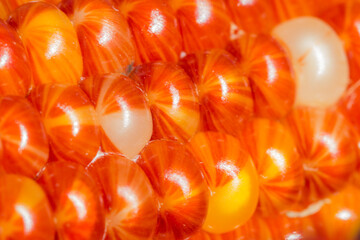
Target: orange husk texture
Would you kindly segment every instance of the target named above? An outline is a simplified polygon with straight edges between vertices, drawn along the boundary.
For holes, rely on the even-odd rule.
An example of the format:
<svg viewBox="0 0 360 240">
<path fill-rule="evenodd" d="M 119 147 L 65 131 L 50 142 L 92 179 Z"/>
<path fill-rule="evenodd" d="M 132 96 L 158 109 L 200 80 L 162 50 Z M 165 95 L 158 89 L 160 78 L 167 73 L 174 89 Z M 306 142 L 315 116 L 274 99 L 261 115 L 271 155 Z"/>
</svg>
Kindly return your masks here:
<svg viewBox="0 0 360 240">
<path fill-rule="evenodd" d="M 48 160 L 49 154 L 49 145 L 44 126 L 43 125 L 39 114 L 33 106 L 24 98 L 16 96 L 0 97 L 0 114 L 1 118 L 0 125 L 0 139 L 2 143 L 2 147 L 3 153 L 0 162 L 1 167 L 4 168 L 5 172 L 25 175 L 32 178 L 42 169 Z"/>
<path fill-rule="evenodd" d="M 158 60 L 174 62 L 178 60 L 182 47 L 182 40 L 177 21 L 171 8 L 162 0 L 111 0 L 114 6 L 127 20 L 132 32 L 136 46 L 138 55 L 137 62 L 142 63 L 157 61 Z"/>
<path fill-rule="evenodd" d="M 77 33 L 84 60 L 84 71 L 83 76 L 93 76 L 106 73 L 117 72 L 127 74 L 130 67 L 134 64 L 136 53 L 129 26 L 125 18 L 121 15 L 105 0 L 96 0 L 92 1 L 84 0 L 66 0 L 61 3 L 60 7 L 68 16 L 72 22 Z"/>
<path fill-rule="evenodd" d="M 40 2 L 31 2 L 23 5 L 15 10 L 9 18 L 9 24 L 16 29 L 20 36 L 26 49 L 31 66 L 34 84 L 38 85 L 42 83 L 68 83 L 75 84 L 79 81 L 83 71 L 83 61 L 79 44 L 75 30 L 67 16 L 59 9 L 55 6 L 51 4 Z"/>
<path fill-rule="evenodd" d="M 243 120 L 253 115 L 254 109 L 252 94 L 248 80 L 240 71 L 236 63 L 236 59 L 225 50 L 215 49 L 210 51 L 189 55 L 180 62 L 180 64 L 193 80 L 197 88 L 199 98 L 201 115 L 200 130 L 214 130 L 227 132 L 231 134 L 241 126 Z"/>
<path fill-rule="evenodd" d="M 340 113 L 337 108 L 320 109 L 305 107 L 296 107 L 290 114 L 284 122 L 290 129 L 295 139 L 298 151 L 302 160 L 305 173 L 305 184 L 303 190 L 303 202 L 313 202 L 329 195 L 345 186 L 346 182 L 354 171 L 357 163 L 356 147 L 349 123 Z"/>
<path fill-rule="evenodd" d="M 188 54 L 203 50 L 209 50 L 215 48 L 224 48 L 230 37 L 230 19 L 227 14 L 226 7 L 223 1 L 213 0 L 206 0 L 202 1 L 192 0 L 167 0 L 167 1 L 174 11 L 176 15 L 179 25 L 183 41 L 183 50 Z"/>
<path fill-rule="evenodd" d="M 360 80 L 360 30 L 358 27 L 360 23 L 360 2 L 350 1 L 345 2 L 347 3 L 339 4 L 327 9 L 323 12 L 318 15 L 329 24 L 337 33 L 343 42 L 343 44 L 347 54 L 350 70 L 350 74 L 351 82 L 354 83 Z"/>
<path fill-rule="evenodd" d="M 162 140 L 156 140 L 148 144 L 141 153 L 139 158 L 136 161 L 141 167 L 149 178 L 160 203 L 160 211 L 155 235 L 153 239 L 164 239 L 168 240 L 175 239 L 184 239 L 190 236 L 200 229 L 203 224 L 207 212 L 209 193 L 206 184 L 200 169 L 193 157 L 186 149 L 183 145 L 176 141 Z"/>
<path fill-rule="evenodd" d="M 98 119 L 100 123 L 102 134 L 102 146 L 105 151 L 112 152 L 121 153 L 129 158 L 133 158 L 138 154 L 151 138 L 152 130 L 152 122 L 150 109 L 145 99 L 144 93 L 136 82 L 129 78 L 121 74 L 113 73 L 115 74 L 107 74 L 93 78 L 88 78 L 81 82 L 81 86 L 95 105 Z M 146 120 L 142 124 L 147 125 L 145 130 L 149 130 L 146 132 L 139 131 L 139 128 L 144 126 L 135 126 L 130 120 L 140 117 L 135 113 L 141 111 L 141 117 Z M 112 117 L 115 121 L 111 127 L 103 125 L 100 119 L 105 117 Z M 117 139 L 111 139 L 110 135 L 113 134 L 113 129 L 119 129 L 119 127 L 123 129 L 121 137 L 116 135 Z M 127 146 L 125 146 L 123 142 L 127 142 Z"/>
<path fill-rule="evenodd" d="M 254 213 L 258 203 L 259 189 L 258 174 L 250 156 L 243 148 L 240 141 L 230 135 L 218 132 L 198 132 L 190 141 L 187 145 L 189 151 L 193 154 L 201 169 L 211 193 L 209 203 L 208 213 L 203 226 L 203 230 L 213 233 L 223 233 L 231 231 L 242 225 L 248 221 Z"/>
<path fill-rule="evenodd" d="M 12 28 L 6 23 L 0 19 L 0 57 L 1 61 L 0 68 L 0 96 L 12 95 L 25 96 L 28 94 L 30 88 L 31 82 L 31 71 L 29 62 L 26 53 L 25 49 L 16 31 Z"/>
<path fill-rule="evenodd" d="M 0 176 L 0 234 L 2 239 L 28 239 L 49 240 L 54 239 L 55 233 L 53 218 L 53 213 L 50 204 L 44 191 L 36 182 L 31 179 L 24 176 L 8 174 Z"/>
<path fill-rule="evenodd" d="M 248 77 L 251 85 L 254 97 L 255 112 L 257 116 L 261 117 L 278 118 L 284 117 L 291 109 L 294 103 L 296 83 L 289 60 L 285 52 L 275 39 L 267 35 L 249 35 L 247 34 L 235 40 L 227 47 L 228 51 L 236 56 L 240 65 L 241 72 Z"/>
<path fill-rule="evenodd" d="M 158 209 L 158 204 L 153 190 L 149 180 L 141 168 L 137 164 L 122 156 L 111 154 L 107 154 L 95 160 L 88 168 L 92 176 L 97 180 L 102 191 L 106 212 L 106 222 L 107 224 L 106 239 L 135 240 L 140 240 L 151 239 L 156 228 Z"/>
<path fill-rule="evenodd" d="M 44 84 L 35 88 L 31 93 L 30 98 L 34 105 L 40 113 L 44 125 L 49 138 L 50 145 L 53 153 L 60 158 L 65 160 L 79 163 L 85 166 L 95 157 L 100 147 L 100 132 L 94 107 L 90 100 L 80 87 L 76 86 L 61 84 Z"/>
<path fill-rule="evenodd" d="M 359 203 L 360 199 L 360 189 L 349 183 L 344 189 L 337 193 L 329 197 L 326 202 L 322 207 L 320 211 L 311 216 L 317 236 L 321 239 L 331 240 L 342 239 L 346 240 L 357 239 L 358 235 L 360 232 L 360 207 Z"/>
<path fill-rule="evenodd" d="M 49 163 L 37 181 L 43 188 L 47 194 L 54 212 L 54 217 L 57 239 L 97 240 L 103 238 L 105 231 L 105 217 L 103 204 L 99 190 L 96 184 L 90 176 L 81 165 L 69 162 L 61 161 Z"/>
<path fill-rule="evenodd" d="M 265 221 L 260 217 L 258 215 L 254 215 L 253 217 L 242 226 L 230 232 L 222 234 L 213 234 L 203 231 L 203 230 L 192 236 L 189 240 L 272 240 L 271 232 Z"/>
<path fill-rule="evenodd" d="M 138 66 L 132 73 L 130 77 L 141 84 L 147 98 L 152 114 L 154 125 L 154 130 L 152 139 L 160 139 L 162 138 L 186 141 L 195 134 L 198 129 L 200 121 L 200 113 L 197 93 L 194 84 L 190 78 L 181 67 L 172 63 L 157 62 Z"/>
<path fill-rule="evenodd" d="M 291 132 L 287 129 L 279 122 L 268 119 L 258 119 L 249 120 L 244 126 L 244 130 L 239 132 L 238 136 L 250 154 L 259 175 L 259 184 L 260 186 L 258 210 L 264 215 L 269 216 L 288 209 L 298 201 L 300 197 L 300 191 L 303 186 L 304 175 L 303 170 L 303 165 L 299 155 L 296 150 L 296 146 Z"/>
</svg>

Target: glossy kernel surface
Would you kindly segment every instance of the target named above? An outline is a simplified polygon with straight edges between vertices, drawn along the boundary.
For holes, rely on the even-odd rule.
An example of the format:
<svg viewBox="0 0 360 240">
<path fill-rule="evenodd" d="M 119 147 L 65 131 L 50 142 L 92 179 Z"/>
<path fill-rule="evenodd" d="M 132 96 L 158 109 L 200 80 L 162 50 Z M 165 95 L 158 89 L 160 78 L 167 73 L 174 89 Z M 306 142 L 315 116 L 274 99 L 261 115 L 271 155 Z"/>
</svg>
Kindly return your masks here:
<svg viewBox="0 0 360 240">
<path fill-rule="evenodd" d="M 5 172 L 24 175 L 31 178 L 35 177 L 48 161 L 49 153 L 49 144 L 45 129 L 41 121 L 41 117 L 31 103 L 22 97 L 16 96 L 0 97 L 0 114 L 1 118 L 0 123 L 0 138 L 2 153 L 0 157 L 0 168 L 4 168 Z"/>
<path fill-rule="evenodd" d="M 95 157 L 100 147 L 100 131 L 94 107 L 91 101 L 85 93 L 77 86 L 61 84 L 50 84 L 41 85 L 35 88 L 32 92 L 30 98 L 41 115 L 42 120 L 49 138 L 50 145 L 53 153 L 59 158 L 79 163 L 85 166 Z"/>
<path fill-rule="evenodd" d="M 11 15 L 8 20 L 11 26 L 15 28 L 19 34 L 25 47 L 30 62 L 34 84 L 37 85 L 44 83 L 68 83 L 75 84 L 79 81 L 83 71 L 83 61 L 79 44 L 75 30 L 69 19 L 62 11 L 52 4 L 41 2 L 32 2 L 23 5 L 16 9 Z"/>
<path fill-rule="evenodd" d="M 7 23 L 0 19 L 0 87 L 0 96 L 15 95 L 21 96 L 25 96 L 28 94 L 31 84 L 32 79 L 31 74 L 30 66 L 26 52 L 20 38 L 14 29 L 7 24 Z"/>
<path fill-rule="evenodd" d="M 348 240 L 352 239 L 356 239 L 360 232 L 360 208 L 359 204 L 360 194 L 360 189 L 349 183 L 345 188 L 326 199 L 325 203 L 322 207 L 319 212 L 311 216 L 317 235 L 321 238 L 331 240 L 339 239 L 340 238 Z"/>
<path fill-rule="evenodd" d="M 344 3 L 332 6 L 323 11 L 324 12 L 319 13 L 319 17 L 328 23 L 336 32 L 339 36 L 345 48 L 349 64 L 350 70 L 350 74 L 351 82 L 353 83 L 360 80 L 360 56 L 359 58 L 360 50 L 359 52 L 360 46 L 359 44 L 360 40 L 360 30 L 358 27 L 360 23 L 360 3 L 355 1 L 344 1 Z"/>
<path fill-rule="evenodd" d="M 280 123 L 274 120 L 264 119 L 257 118 L 246 123 L 244 127 L 244 131 L 240 132 L 239 135 L 250 154 L 259 175 L 259 183 L 260 187 L 259 198 L 259 209 L 262 214 L 269 216 L 288 209 L 298 201 L 300 197 L 300 192 L 303 187 L 303 179 L 304 177 L 302 161 L 297 151 L 295 142 L 291 132 Z"/>
<path fill-rule="evenodd" d="M 97 188 L 96 184 L 90 176 L 81 165 L 69 162 L 61 161 L 49 163 L 40 176 L 37 181 L 44 189 L 50 201 L 54 214 L 54 218 L 56 230 L 56 239 L 63 240 L 98 240 L 103 238 L 105 226 L 105 219 L 103 205 L 99 189 Z"/>
<path fill-rule="evenodd" d="M 356 149 L 349 123 L 340 113 L 336 108 L 322 109 L 303 107 L 299 107 L 294 109 L 290 115 L 286 119 L 285 123 L 290 129 L 295 139 L 298 151 L 303 162 L 305 178 L 305 184 L 303 190 L 303 200 L 309 202 L 313 202 L 329 195 L 345 186 L 347 181 L 355 169 L 356 163 Z"/>
<path fill-rule="evenodd" d="M 305 106 L 326 108 L 336 103 L 345 91 L 349 81 L 349 66 L 344 47 L 340 38 L 332 28 L 326 23 L 320 19 L 313 17 L 301 17 L 279 24 L 273 29 L 272 34 L 288 52 L 295 74 L 297 80 L 296 105 Z"/>
<path fill-rule="evenodd" d="M 29 178 L 18 175 L 6 174 L 0 176 L 0 233 L 1 239 L 19 239 L 30 240 L 34 239 L 43 240 L 49 240 L 54 239 L 55 232 L 52 209 L 45 193 L 41 187 L 36 182 Z"/>
<path fill-rule="evenodd" d="M 250 219 L 243 225 L 230 232 L 222 234 L 215 234 L 209 233 L 203 230 L 200 231 L 196 234 L 191 237 L 190 240 L 246 240 L 272 240 L 271 232 L 268 226 L 264 220 L 260 217 L 254 213 L 254 216 Z"/>
<path fill-rule="evenodd" d="M 250 85 L 248 80 L 240 71 L 236 63 L 235 57 L 223 50 L 217 49 L 212 50 L 189 55 L 181 61 L 181 65 L 195 83 L 199 96 L 201 119 L 200 126 L 200 130 L 224 131 L 231 133 L 240 126 L 243 120 L 253 115 L 254 111 L 254 105 Z"/>
<path fill-rule="evenodd" d="M 151 138 L 153 130 L 153 125 L 150 108 L 147 103 L 143 92 L 135 82 L 129 78 L 120 74 L 112 73 L 84 80 L 81 85 L 95 105 L 96 113 L 97 118 L 101 127 L 102 137 L 102 146 L 105 151 L 122 153 L 129 158 L 135 158 Z"/>
<path fill-rule="evenodd" d="M 284 0 L 253 0 L 249 1 L 245 0 L 224 0 L 227 4 L 229 12 L 235 24 L 242 30 L 248 33 L 270 33 L 276 25 L 291 19 L 303 16 L 310 16 L 331 4 L 332 0 L 327 1 L 317 0 L 290 0 L 292 1 Z"/>
<path fill-rule="evenodd" d="M 0 2 L 0 18 L 6 20 L 11 13 L 18 7 L 24 4 L 31 2 L 33 2 L 33 0 L 4 0 Z M 56 4 L 60 2 L 62 0 L 37 0 L 40 1 Z"/>
<path fill-rule="evenodd" d="M 226 7 L 223 1 L 213 0 L 167 0 L 169 4 L 175 12 L 179 25 L 183 42 L 183 50 L 187 53 L 192 53 L 203 50 L 209 50 L 215 48 L 224 48 L 230 37 L 230 19 L 227 15 Z"/>
<path fill-rule="evenodd" d="M 199 127 L 200 119 L 200 112 L 197 93 L 193 82 L 183 69 L 176 64 L 159 62 L 141 65 L 137 67 L 131 75 L 134 80 L 142 84 L 142 87 L 146 95 L 152 113 L 154 125 L 153 139 L 165 138 L 185 141 L 195 134 Z"/>
<path fill-rule="evenodd" d="M 196 161 L 200 164 L 201 168 L 210 191 L 209 205 L 207 215 L 203 226 L 203 230 L 213 233 L 223 233 L 231 231 L 245 223 L 250 219 L 254 212 L 258 203 L 259 189 L 258 175 L 254 165 L 250 156 L 242 147 L 240 141 L 233 137 L 222 133 L 214 132 L 200 132 L 193 137 L 187 146 L 190 151 L 195 157 Z"/>
<path fill-rule="evenodd" d="M 200 229 L 205 219 L 208 207 L 209 192 L 200 169 L 192 155 L 186 150 L 185 146 L 178 142 L 167 140 L 156 140 L 148 144 L 141 153 L 139 158 L 136 161 L 141 167 L 149 178 L 150 181 L 159 201 L 159 213 L 156 232 L 153 239 L 162 239 L 166 240 L 177 239 L 184 239 L 190 236 Z"/>
<path fill-rule="evenodd" d="M 352 125 L 359 134 L 360 132 L 360 111 L 358 110 L 360 107 L 360 82 L 358 81 L 348 88 L 342 97 L 337 104 L 341 112 Z"/>
<path fill-rule="evenodd" d="M 294 239 L 299 240 L 306 239 L 319 239 L 319 237 L 315 234 L 313 225 L 311 220 L 308 216 L 300 217 L 289 217 L 285 214 L 275 214 L 275 215 L 264 218 L 271 232 L 272 239 Z"/>
<path fill-rule="evenodd" d="M 122 156 L 113 154 L 107 154 L 97 159 L 87 168 L 92 176 L 98 181 L 99 185 L 103 192 L 103 196 L 106 214 L 106 239 L 113 240 L 139 240 L 152 239 L 157 223 L 158 203 L 153 189 L 149 180 L 141 168 L 137 164 Z"/>
<path fill-rule="evenodd" d="M 105 0 L 97 0 L 93 1 L 83 0 L 65 0 L 60 4 L 60 8 L 66 13 L 72 22 L 76 30 L 84 60 L 84 76 L 94 76 L 98 74 L 102 74 L 116 72 L 127 74 L 128 71 L 132 64 L 134 64 L 136 53 L 129 26 L 125 18 L 120 14 Z"/>
<path fill-rule="evenodd" d="M 111 0 L 113 3 L 115 8 L 124 16 L 125 16 L 132 31 L 133 37 L 136 45 L 138 56 L 137 63 L 145 63 L 159 60 L 163 61 L 176 62 L 179 58 L 182 48 L 181 41 L 182 41 L 180 32 L 178 28 L 178 24 L 172 9 L 162 0 Z"/>
<path fill-rule="evenodd" d="M 271 4 L 269 0 L 260 0 L 246 1 L 230 0 L 226 0 L 227 7 L 231 17 L 235 24 L 242 30 L 249 33 L 266 33 L 270 32 L 273 26 L 278 22 L 274 7 Z"/>
<path fill-rule="evenodd" d="M 269 36 L 264 34 L 258 35 L 252 35 L 246 34 L 241 37 L 233 41 L 227 48 L 232 54 L 237 57 L 242 73 L 249 78 L 254 97 L 255 114 L 260 117 L 280 118 L 286 115 L 292 108 L 295 100 L 296 84 L 296 80 L 294 76 L 292 66 L 284 49 L 280 46 L 276 40 Z"/>
</svg>

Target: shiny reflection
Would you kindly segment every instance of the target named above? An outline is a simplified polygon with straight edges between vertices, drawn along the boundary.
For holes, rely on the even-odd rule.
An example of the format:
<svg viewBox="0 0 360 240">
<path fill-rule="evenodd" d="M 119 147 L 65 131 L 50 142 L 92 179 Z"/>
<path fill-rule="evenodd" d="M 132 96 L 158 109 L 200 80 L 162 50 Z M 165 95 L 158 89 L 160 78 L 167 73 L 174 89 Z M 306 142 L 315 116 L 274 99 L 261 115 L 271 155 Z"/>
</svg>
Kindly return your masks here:
<svg viewBox="0 0 360 240">
<path fill-rule="evenodd" d="M 240 170 L 237 166 L 233 165 L 231 161 L 221 161 L 220 163 L 219 161 L 216 167 L 221 171 L 232 178 L 231 185 L 231 191 L 237 191 L 241 184 L 243 180 L 238 177 Z"/>
<path fill-rule="evenodd" d="M 319 76 L 325 74 L 327 58 L 326 54 L 327 52 L 327 50 L 320 48 L 324 46 L 320 45 L 313 45 L 313 47 L 312 48 L 315 55 L 317 67 L 317 75 Z"/>
<path fill-rule="evenodd" d="M 120 105 L 121 109 L 121 114 L 122 112 L 123 118 L 122 127 L 126 128 L 130 126 L 131 122 L 130 109 L 127 102 L 125 101 L 123 97 L 119 96 L 116 96 L 116 102 Z"/>
<path fill-rule="evenodd" d="M 294 232 L 292 233 L 291 233 L 285 236 L 285 240 L 300 240 L 304 238 L 302 237 L 301 234 Z"/>
<path fill-rule="evenodd" d="M 165 26 L 165 19 L 164 17 L 158 9 L 153 9 L 151 13 L 151 23 L 148 30 L 151 33 L 156 34 L 160 34 L 163 30 Z"/>
<path fill-rule="evenodd" d="M 268 148 L 266 152 L 271 158 L 274 162 L 274 164 L 278 167 L 281 172 L 285 172 L 286 170 L 286 161 L 282 153 L 278 151 L 279 150 L 272 148 Z"/>
<path fill-rule="evenodd" d="M 176 171 L 169 171 L 165 173 L 165 179 L 166 179 L 174 183 L 180 187 L 185 197 L 185 198 L 189 197 L 191 189 L 190 188 L 190 184 L 187 178 L 182 172 Z"/>
<path fill-rule="evenodd" d="M 1 56 L 0 59 L 0 68 L 4 68 L 7 63 L 9 62 L 10 58 L 9 49 L 5 47 L 2 47 L 0 55 Z"/>
<path fill-rule="evenodd" d="M 71 192 L 67 194 L 69 199 L 73 204 L 76 210 L 78 216 L 80 220 L 82 220 L 86 217 L 87 213 L 87 211 L 86 204 L 84 200 L 80 195 L 79 197 L 79 193 L 75 192 Z"/>
<path fill-rule="evenodd" d="M 360 23 L 358 20 L 355 24 L 355 26 L 357 30 L 358 33 L 360 33 Z"/>
<path fill-rule="evenodd" d="M 220 170 L 226 174 L 227 175 L 232 177 L 233 178 L 237 178 L 238 173 L 239 175 L 240 169 L 238 167 L 233 164 L 232 163 L 232 162 L 228 160 L 226 161 L 222 161 L 218 162 L 216 168 Z"/>
<path fill-rule="evenodd" d="M 320 142 L 322 142 L 327 148 L 332 155 L 334 155 L 338 154 L 338 147 L 336 142 L 331 136 L 327 135 L 324 135 L 320 136 Z"/>
<path fill-rule="evenodd" d="M 72 129 L 72 134 L 74 137 L 77 136 L 80 130 L 80 120 L 79 120 L 77 115 L 73 108 L 69 106 L 59 104 L 58 107 L 70 118 Z"/>
<path fill-rule="evenodd" d="M 108 42 L 112 40 L 112 30 L 108 25 L 104 25 L 102 28 L 101 32 L 98 37 L 98 41 L 100 45 L 105 46 Z"/>
<path fill-rule="evenodd" d="M 20 132 L 21 138 L 20 136 L 21 142 L 20 140 L 19 150 L 18 148 L 19 152 L 20 152 L 24 150 L 28 143 L 29 138 L 27 129 L 23 124 L 19 124 Z"/>
<path fill-rule="evenodd" d="M 117 189 L 117 194 L 125 199 L 125 200 L 137 214 L 138 208 L 139 204 L 140 205 L 138 197 L 134 191 L 130 187 L 124 186 L 119 186 Z"/>
<path fill-rule="evenodd" d="M 267 76 L 269 83 L 273 83 L 275 79 L 279 76 L 277 76 L 277 71 L 272 59 L 271 58 L 270 56 L 265 56 L 266 65 L 267 65 L 268 76 Z"/>
<path fill-rule="evenodd" d="M 45 54 L 46 58 L 49 59 L 50 59 L 55 56 L 60 52 L 63 50 L 64 40 L 61 34 L 55 32 L 51 37 L 48 43 L 48 48 Z"/>
<path fill-rule="evenodd" d="M 197 0 L 196 3 L 197 8 L 196 11 L 196 22 L 199 24 L 204 24 L 208 22 L 211 16 L 212 7 L 208 1 L 209 0 Z"/>
<path fill-rule="evenodd" d="M 253 5 L 254 4 L 254 0 L 239 0 L 237 6 L 246 6 Z"/>
<path fill-rule="evenodd" d="M 172 108 L 178 109 L 179 108 L 180 96 L 179 92 L 174 85 L 171 85 L 170 88 L 169 87 L 172 97 Z"/>
<path fill-rule="evenodd" d="M 34 220 L 31 213 L 31 209 L 30 211 L 26 206 L 22 205 L 15 205 L 15 210 L 21 217 L 23 221 L 24 226 L 24 230 L 25 234 L 30 233 L 32 230 L 34 226 Z"/>
<path fill-rule="evenodd" d="M 351 219 L 354 214 L 351 210 L 345 209 L 344 209 L 340 211 L 336 214 L 336 217 L 342 220 L 346 221 L 350 219 Z"/>
<path fill-rule="evenodd" d="M 217 75 L 218 78 L 220 82 L 222 94 L 221 98 L 223 102 L 224 101 L 225 101 L 227 97 L 229 89 L 228 88 L 227 82 L 226 81 L 222 75 Z"/>
</svg>

